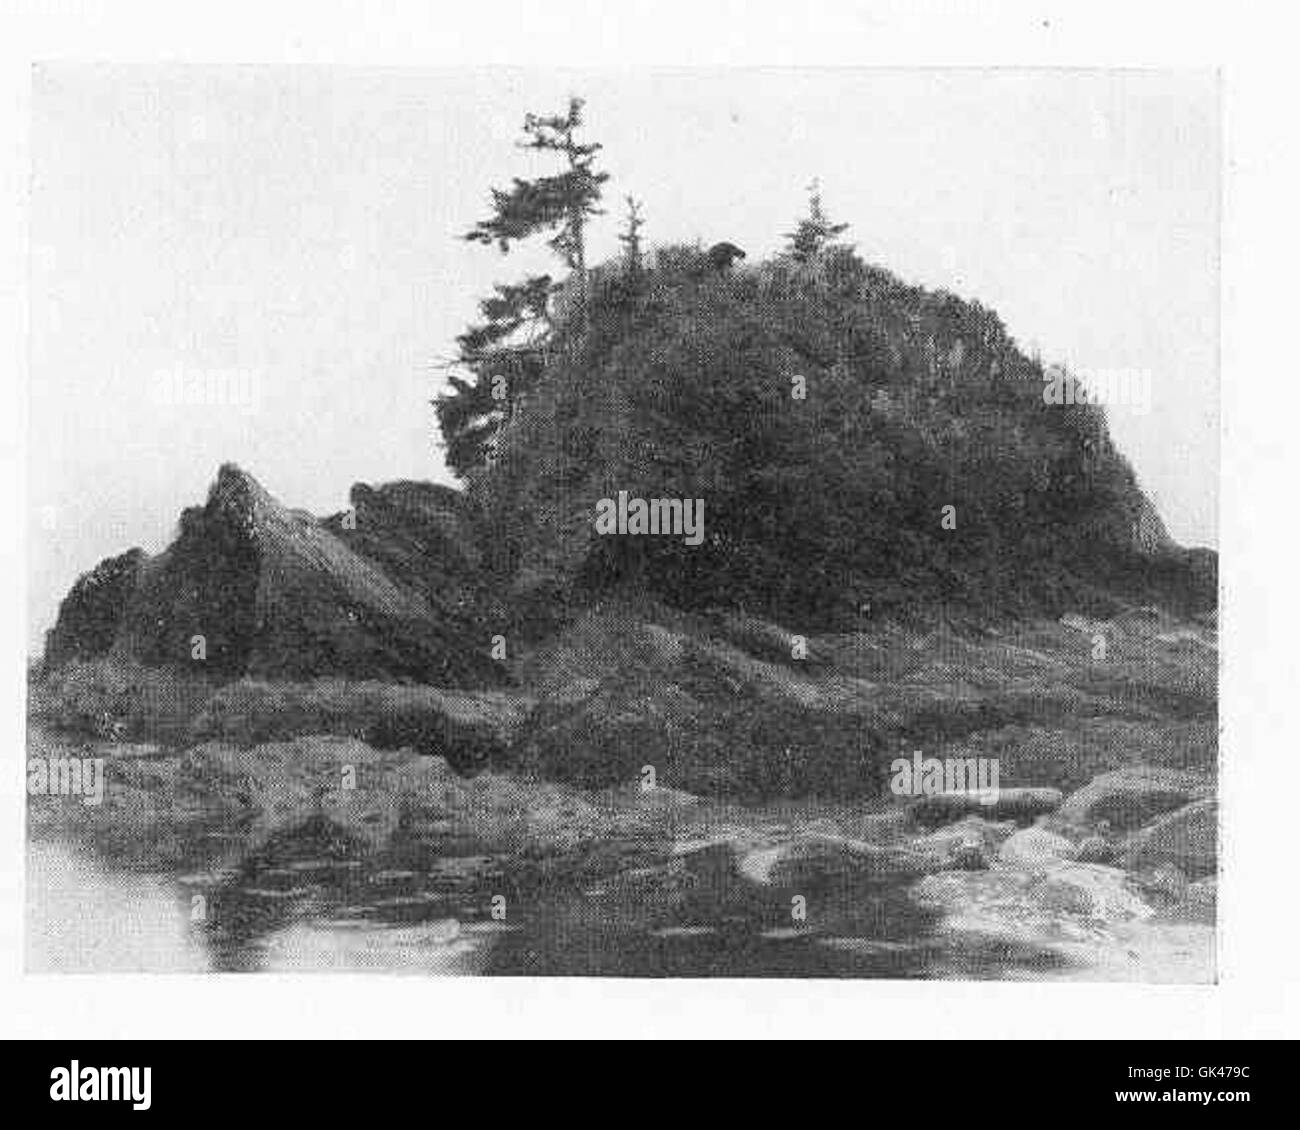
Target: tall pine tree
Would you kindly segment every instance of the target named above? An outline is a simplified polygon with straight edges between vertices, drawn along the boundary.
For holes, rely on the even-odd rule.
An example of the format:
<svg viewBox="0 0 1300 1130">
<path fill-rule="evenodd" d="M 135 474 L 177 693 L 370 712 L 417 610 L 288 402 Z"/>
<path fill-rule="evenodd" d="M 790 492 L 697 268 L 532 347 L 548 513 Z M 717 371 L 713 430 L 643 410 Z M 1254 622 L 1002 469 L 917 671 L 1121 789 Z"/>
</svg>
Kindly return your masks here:
<svg viewBox="0 0 1300 1130">
<path fill-rule="evenodd" d="M 524 125 L 525 139 L 519 143 L 521 147 L 559 154 L 566 165 L 559 174 L 529 180 L 515 178 L 510 190 L 492 189 L 493 213 L 463 236 L 470 241 L 497 246 L 506 254 L 513 244 L 548 230 L 555 233 L 547 243 L 576 276 L 580 287 L 585 286 L 585 226 L 589 216 L 600 214 L 601 187 L 610 175 L 592 167 L 601 144 L 579 142 L 578 133 L 582 127 L 583 99 L 573 97 L 565 115 L 547 116 L 527 114 Z"/>
<path fill-rule="evenodd" d="M 470 327 L 458 338 L 458 361 L 473 378 L 451 377 L 450 390 L 434 402 L 450 468 L 459 476 L 489 460 L 494 441 L 546 364 L 546 342 L 552 328 L 547 306 L 555 285 L 548 275 L 530 277 L 516 285 L 498 285 L 493 295 L 479 303 L 483 321 Z M 599 213 L 601 187 L 610 175 L 593 168 L 600 144 L 579 141 L 584 101 L 574 97 L 564 115 L 526 115 L 520 147 L 558 154 L 565 164 L 559 173 L 530 180 L 515 178 L 509 189 L 492 189 L 492 214 L 463 235 L 465 240 L 499 248 L 504 255 L 518 242 L 552 231 L 548 244 L 576 280 L 580 318 L 587 318 L 585 229 L 588 218 Z"/>
</svg>

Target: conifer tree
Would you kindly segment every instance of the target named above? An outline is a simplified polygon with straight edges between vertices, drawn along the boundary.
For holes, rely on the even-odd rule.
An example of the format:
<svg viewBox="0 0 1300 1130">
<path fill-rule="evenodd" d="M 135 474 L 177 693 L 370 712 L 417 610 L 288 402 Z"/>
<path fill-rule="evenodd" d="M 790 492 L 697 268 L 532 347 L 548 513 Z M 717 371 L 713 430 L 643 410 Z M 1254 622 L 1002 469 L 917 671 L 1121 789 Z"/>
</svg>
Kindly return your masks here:
<svg viewBox="0 0 1300 1130">
<path fill-rule="evenodd" d="M 503 424 L 514 415 L 521 398 L 535 383 L 545 363 L 545 338 L 550 326 L 546 308 L 553 285 L 550 275 L 534 276 L 517 285 L 497 284 L 493 295 L 478 303 L 484 320 L 469 327 L 457 339 L 458 350 L 457 363 L 473 374 L 473 381 L 453 375 L 449 381 L 451 391 L 434 402 L 438 422 L 446 447 L 446 461 L 457 476 L 484 462 L 485 451 Z"/>
<path fill-rule="evenodd" d="M 643 264 L 640 231 L 644 224 L 641 212 L 641 202 L 629 195 L 625 198 L 627 206 L 625 228 L 618 238 L 624 249 L 624 261 L 629 275 L 636 276 L 641 272 Z"/>
<path fill-rule="evenodd" d="M 492 189 L 493 213 L 465 234 L 465 240 L 498 246 L 504 254 L 515 243 L 546 231 L 556 232 L 547 243 L 576 275 L 580 286 L 585 286 L 585 227 L 588 217 L 602 213 L 598 205 L 608 173 L 596 171 L 593 164 L 601 144 L 580 142 L 577 135 L 582 126 L 583 99 L 572 97 L 566 114 L 552 116 L 526 115 L 521 147 L 560 154 L 566 165 L 559 174 L 528 180 L 515 178 L 510 189 Z"/>
<path fill-rule="evenodd" d="M 469 370 L 473 380 L 458 376 L 449 379 L 450 390 L 435 401 L 438 423 L 444 439 L 449 467 L 460 476 L 484 462 L 495 438 L 546 365 L 546 340 L 552 329 L 547 305 L 557 286 L 549 275 L 537 275 L 516 284 L 495 286 L 493 295 L 479 303 L 483 319 L 459 335 L 457 363 Z M 559 173 L 530 180 L 515 178 L 509 189 L 492 189 L 492 214 L 463 235 L 464 240 L 498 247 L 504 255 L 518 242 L 551 231 L 549 246 L 572 273 L 577 288 L 581 325 L 587 319 L 585 227 L 589 217 L 601 213 L 598 204 L 607 174 L 592 167 L 601 145 L 581 141 L 583 100 L 574 97 L 564 115 L 526 115 L 520 147 L 558 154 L 565 164 Z"/>
<path fill-rule="evenodd" d="M 850 225 L 831 223 L 822 206 L 819 181 L 815 178 L 809 187 L 809 211 L 807 216 L 800 221 L 795 231 L 787 234 L 788 252 L 797 262 L 806 263 L 813 260 L 847 230 Z"/>
</svg>

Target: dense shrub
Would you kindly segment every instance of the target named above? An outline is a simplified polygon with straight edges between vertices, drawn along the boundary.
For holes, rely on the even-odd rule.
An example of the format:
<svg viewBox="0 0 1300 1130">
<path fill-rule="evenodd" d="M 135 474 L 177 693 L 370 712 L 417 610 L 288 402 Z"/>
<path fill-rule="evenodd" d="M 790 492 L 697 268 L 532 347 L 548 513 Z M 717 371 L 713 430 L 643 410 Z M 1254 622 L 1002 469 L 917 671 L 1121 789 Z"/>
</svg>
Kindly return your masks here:
<svg viewBox="0 0 1300 1130">
<path fill-rule="evenodd" d="M 877 613 L 932 606 L 1016 614 L 1092 605 L 1128 592 L 1166 595 L 1187 589 L 1187 570 L 1175 559 L 1149 571 L 1150 557 L 1133 552 L 1133 531 L 1144 503 L 1130 467 L 1112 444 L 1099 406 L 1045 404 L 1042 367 L 1022 355 L 995 315 L 979 304 L 905 285 L 839 247 L 800 263 L 786 256 L 750 269 L 711 271 L 699 253 L 686 247 L 665 253 L 634 281 L 609 268 L 592 272 L 590 329 L 560 326 L 537 386 L 500 437 L 499 459 L 470 484 L 497 544 L 490 562 L 521 601 L 552 609 L 616 590 L 644 591 L 679 607 L 732 606 L 805 624 L 848 625 L 866 603 Z M 695 548 L 674 537 L 601 536 L 593 529 L 596 503 L 624 489 L 633 498 L 704 499 L 706 539 Z M 957 528 L 945 530 L 940 518 L 952 506 Z M 801 379 L 807 398 L 792 396 Z"/>
</svg>

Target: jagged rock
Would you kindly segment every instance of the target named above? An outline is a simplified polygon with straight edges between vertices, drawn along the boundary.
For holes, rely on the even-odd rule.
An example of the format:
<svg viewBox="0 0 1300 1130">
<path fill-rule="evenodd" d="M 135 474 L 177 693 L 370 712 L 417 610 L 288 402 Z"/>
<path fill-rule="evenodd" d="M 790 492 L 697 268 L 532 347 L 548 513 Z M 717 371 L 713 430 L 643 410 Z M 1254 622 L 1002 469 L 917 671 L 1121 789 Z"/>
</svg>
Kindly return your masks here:
<svg viewBox="0 0 1300 1130">
<path fill-rule="evenodd" d="M 1141 826 L 1160 814 L 1176 809 L 1213 791 L 1204 776 L 1192 772 L 1148 766 L 1133 766 L 1100 775 L 1067 798 L 1058 813 L 1063 820 L 1078 825 L 1095 825 L 1105 821 L 1114 829 L 1124 831 Z"/>
<path fill-rule="evenodd" d="M 354 492 L 359 511 L 355 534 L 281 505 L 248 474 L 229 464 L 223 466 L 204 506 L 185 510 L 176 540 L 159 556 L 148 558 L 136 551 L 105 563 L 80 581 L 65 601 L 50 641 L 49 661 L 106 654 L 152 666 L 178 667 L 210 675 L 300 678 L 331 674 L 411 680 L 453 686 L 489 685 L 504 681 L 504 674 L 488 653 L 486 628 L 477 623 L 469 594 L 470 563 L 453 533 L 436 539 L 433 511 L 450 512 L 445 494 L 408 484 Z M 462 579 L 459 587 L 445 583 L 452 573 Z"/>
<path fill-rule="evenodd" d="M 1131 870 L 1152 869 L 1164 864 L 1173 864 L 1190 877 L 1199 878 L 1213 874 L 1217 867 L 1217 800 L 1202 799 L 1161 817 L 1135 834 L 1131 839 L 1124 853 L 1124 865 Z"/>
<path fill-rule="evenodd" d="M 398 481 L 375 487 L 356 483 L 350 493 L 351 510 L 324 520 L 324 526 L 357 554 L 379 565 L 390 578 L 421 593 L 440 615 L 453 617 L 472 616 L 480 596 L 476 583 L 482 563 L 463 493 L 438 484 L 409 481 Z"/>
<path fill-rule="evenodd" d="M 111 647 L 127 606 L 136 587 L 141 566 L 147 557 L 143 550 L 135 547 L 122 555 L 106 559 L 88 573 L 79 578 L 61 605 L 55 626 L 46 634 L 45 663 L 52 667 L 71 660 L 92 658 L 105 654 Z"/>
</svg>

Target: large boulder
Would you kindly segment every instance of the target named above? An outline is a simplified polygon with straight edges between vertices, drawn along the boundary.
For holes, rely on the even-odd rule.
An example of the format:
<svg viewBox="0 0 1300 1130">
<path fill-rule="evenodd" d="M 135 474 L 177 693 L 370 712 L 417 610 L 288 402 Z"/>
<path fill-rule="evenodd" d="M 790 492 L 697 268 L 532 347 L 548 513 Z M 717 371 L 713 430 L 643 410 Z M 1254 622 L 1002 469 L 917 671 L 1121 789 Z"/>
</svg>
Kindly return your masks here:
<svg viewBox="0 0 1300 1130">
<path fill-rule="evenodd" d="M 1150 918 L 1154 913 L 1123 871 L 1113 868 L 1065 862 L 1045 873 L 1014 867 L 1001 867 L 975 872 L 948 871 L 925 877 L 913 887 L 914 898 L 945 913 L 939 931 L 1003 939 L 1021 945 L 1036 945 L 1049 949 L 1061 943 L 1094 942 L 1104 939 L 1111 928 Z"/>
<path fill-rule="evenodd" d="M 1135 834 L 1130 841 L 1124 854 L 1124 865 L 1131 870 L 1149 870 L 1168 864 L 1175 866 L 1189 877 L 1200 878 L 1213 874 L 1217 868 L 1217 800 L 1202 799 L 1161 817 Z"/>
<path fill-rule="evenodd" d="M 1205 776 L 1187 771 L 1142 765 L 1129 767 L 1102 774 L 1068 797 L 1058 812 L 1062 820 L 1075 825 L 1095 825 L 1105 821 L 1115 830 L 1124 831 L 1140 827 L 1159 815 L 1179 808 L 1212 793 L 1212 786 Z"/>
<path fill-rule="evenodd" d="M 1003 843 L 999 852 L 999 861 L 1031 871 L 1042 871 L 1050 869 L 1062 862 L 1071 858 L 1074 853 L 1074 845 L 1066 838 L 1039 826 L 1018 831 Z"/>
</svg>

